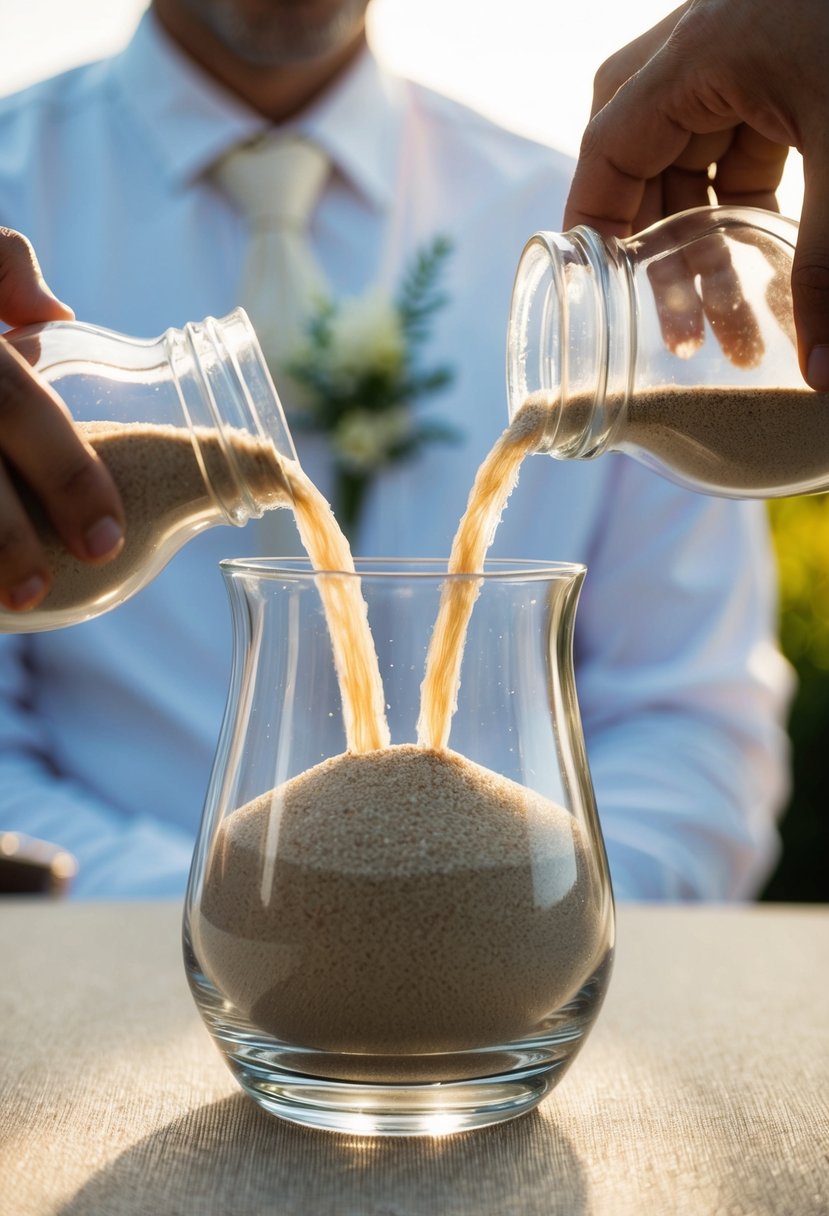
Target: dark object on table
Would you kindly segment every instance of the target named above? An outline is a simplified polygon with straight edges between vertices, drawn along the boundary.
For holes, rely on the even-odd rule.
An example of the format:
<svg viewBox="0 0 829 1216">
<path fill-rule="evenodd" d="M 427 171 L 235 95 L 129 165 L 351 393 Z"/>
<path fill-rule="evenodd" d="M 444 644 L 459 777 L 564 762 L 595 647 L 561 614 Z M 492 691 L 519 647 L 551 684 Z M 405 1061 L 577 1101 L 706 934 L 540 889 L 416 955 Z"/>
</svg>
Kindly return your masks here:
<svg viewBox="0 0 829 1216">
<path fill-rule="evenodd" d="M 0 896 L 28 894 L 52 897 L 62 897 L 67 895 L 78 867 L 75 858 L 65 850 L 50 843 L 12 832 L 0 833 Z"/>
</svg>

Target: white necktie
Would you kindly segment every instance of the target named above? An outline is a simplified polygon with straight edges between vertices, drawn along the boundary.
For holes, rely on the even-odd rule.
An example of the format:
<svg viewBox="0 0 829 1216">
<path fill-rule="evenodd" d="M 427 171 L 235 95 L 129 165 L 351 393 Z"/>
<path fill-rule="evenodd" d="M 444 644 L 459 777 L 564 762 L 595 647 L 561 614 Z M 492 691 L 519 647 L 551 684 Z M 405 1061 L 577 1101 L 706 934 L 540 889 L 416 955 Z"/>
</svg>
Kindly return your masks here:
<svg viewBox="0 0 829 1216">
<path fill-rule="evenodd" d="M 308 238 L 309 221 L 328 174 L 329 163 L 322 150 L 304 139 L 269 135 L 229 152 L 213 169 L 213 179 L 235 203 L 249 223 L 249 240 L 238 299 L 248 312 L 287 413 L 297 390 L 284 370 L 285 360 L 290 358 L 302 337 L 304 325 L 316 302 L 326 294 L 325 279 L 312 254 Z M 261 550 L 267 555 L 288 556 L 304 553 L 290 511 L 268 511 L 258 525 Z"/>
<path fill-rule="evenodd" d="M 213 178 L 243 212 L 249 224 L 249 241 L 238 299 L 247 310 L 280 392 L 288 389 L 282 368 L 302 337 L 303 325 L 314 306 L 326 293 L 325 279 L 312 254 L 308 239 L 309 219 L 328 175 L 329 163 L 321 148 L 301 138 L 269 135 L 231 151 L 214 167 Z"/>
</svg>

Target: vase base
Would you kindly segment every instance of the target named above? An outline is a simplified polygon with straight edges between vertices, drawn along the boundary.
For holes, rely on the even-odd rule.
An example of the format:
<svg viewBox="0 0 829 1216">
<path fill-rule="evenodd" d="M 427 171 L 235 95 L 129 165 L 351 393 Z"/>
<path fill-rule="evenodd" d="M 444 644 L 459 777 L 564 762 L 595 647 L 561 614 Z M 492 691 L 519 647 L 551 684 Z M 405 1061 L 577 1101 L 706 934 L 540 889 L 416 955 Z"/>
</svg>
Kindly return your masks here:
<svg viewBox="0 0 829 1216">
<path fill-rule="evenodd" d="M 599 1013 L 612 967 L 612 950 L 608 952 L 573 998 L 543 1021 L 532 1034 L 510 1043 L 465 1051 L 388 1055 L 314 1050 L 278 1040 L 250 1022 L 223 997 L 199 967 L 185 931 L 186 970 L 193 996 L 214 1042 L 240 1086 L 261 1109 L 295 1124 L 357 1136 L 441 1136 L 505 1122 L 530 1111 L 557 1085 L 580 1050 Z"/>
</svg>

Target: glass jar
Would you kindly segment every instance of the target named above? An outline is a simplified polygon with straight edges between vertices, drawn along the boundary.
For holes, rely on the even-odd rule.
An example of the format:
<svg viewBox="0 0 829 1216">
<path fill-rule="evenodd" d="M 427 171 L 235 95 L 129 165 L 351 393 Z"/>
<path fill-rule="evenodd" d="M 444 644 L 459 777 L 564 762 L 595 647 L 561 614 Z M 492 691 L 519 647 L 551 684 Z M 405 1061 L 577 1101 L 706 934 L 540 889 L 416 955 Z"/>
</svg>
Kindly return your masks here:
<svg viewBox="0 0 829 1216">
<path fill-rule="evenodd" d="M 774 497 L 829 488 L 829 395 L 808 389 L 798 368 L 790 279 L 798 223 L 758 208 L 715 207 L 689 210 L 665 220 L 628 239 L 604 238 L 586 226 L 561 234 L 539 231 L 526 245 L 517 269 L 508 328 L 507 375 L 510 416 L 528 401 L 549 411 L 549 422 L 539 449 L 561 459 L 589 459 L 610 451 L 625 452 L 681 485 L 725 497 Z"/>
<path fill-rule="evenodd" d="M 242 525 L 269 509 L 291 505 L 282 462 L 297 459 L 293 443 L 272 381 L 250 322 L 241 308 L 219 320 L 212 318 L 167 331 L 157 339 L 141 340 L 81 322 L 59 321 L 18 329 L 4 336 L 61 396 L 82 433 L 106 463 L 121 493 L 126 518 L 125 543 L 117 558 L 97 567 L 80 561 L 67 552 L 31 492 L 18 479 L 17 486 L 44 546 L 51 575 L 50 592 L 32 612 L 16 613 L 0 607 L 0 632 L 34 632 L 76 624 L 114 608 L 149 582 L 183 544 L 205 528 L 219 524 Z"/>
<path fill-rule="evenodd" d="M 563 1076 L 596 1021 L 610 976 L 614 937 L 613 897 L 581 729 L 572 664 L 573 627 L 584 566 L 488 561 L 482 573 L 447 576 L 447 562 L 357 560 L 355 572 L 315 571 L 307 560 L 259 559 L 222 562 L 232 610 L 234 649 L 230 691 L 190 873 L 183 925 L 185 969 L 200 1014 L 235 1078 L 259 1106 L 292 1122 L 356 1134 L 437 1135 L 507 1120 L 535 1106 Z M 438 612 L 462 585 L 478 595 L 469 622 L 448 748 L 421 743 L 426 658 Z M 344 681 L 331 639 L 343 620 L 326 608 L 327 587 L 348 582 L 364 602 L 373 642 L 368 655 L 353 647 L 350 689 L 379 675 L 382 747 L 349 749 Z"/>
</svg>

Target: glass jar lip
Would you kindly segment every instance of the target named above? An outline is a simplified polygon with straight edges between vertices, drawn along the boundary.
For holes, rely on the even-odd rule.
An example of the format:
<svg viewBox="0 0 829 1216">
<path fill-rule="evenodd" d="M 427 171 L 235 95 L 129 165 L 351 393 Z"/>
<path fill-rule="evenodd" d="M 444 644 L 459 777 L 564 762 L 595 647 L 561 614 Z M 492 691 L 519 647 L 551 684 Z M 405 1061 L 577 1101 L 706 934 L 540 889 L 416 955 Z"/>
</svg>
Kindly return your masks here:
<svg viewBox="0 0 829 1216">
<path fill-rule="evenodd" d="M 587 570 L 586 565 L 576 562 L 498 558 L 486 559 L 483 571 L 449 574 L 447 558 L 416 558 L 354 557 L 355 571 L 323 570 L 314 569 L 309 558 L 293 557 L 245 557 L 224 559 L 218 564 L 225 579 L 263 578 L 276 581 L 312 581 L 320 577 L 376 578 L 391 582 L 410 579 L 443 581 L 447 580 L 524 581 L 545 581 L 574 579 L 583 576 Z"/>
</svg>

